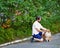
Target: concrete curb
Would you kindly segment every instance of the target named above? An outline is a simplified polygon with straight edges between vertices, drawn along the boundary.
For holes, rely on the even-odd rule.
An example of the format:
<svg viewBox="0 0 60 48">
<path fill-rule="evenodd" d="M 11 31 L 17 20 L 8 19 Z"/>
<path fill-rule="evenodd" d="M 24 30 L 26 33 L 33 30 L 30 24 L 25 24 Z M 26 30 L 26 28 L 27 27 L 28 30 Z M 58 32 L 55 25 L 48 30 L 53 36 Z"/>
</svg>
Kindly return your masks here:
<svg viewBox="0 0 60 48">
<path fill-rule="evenodd" d="M 0 45 L 0 47 L 6 46 L 12 44 L 22 42 L 28 40 L 30 40 L 32 37 L 33 36 L 26 38 L 20 40 L 16 40 L 11 42 L 5 43 Z"/>
</svg>

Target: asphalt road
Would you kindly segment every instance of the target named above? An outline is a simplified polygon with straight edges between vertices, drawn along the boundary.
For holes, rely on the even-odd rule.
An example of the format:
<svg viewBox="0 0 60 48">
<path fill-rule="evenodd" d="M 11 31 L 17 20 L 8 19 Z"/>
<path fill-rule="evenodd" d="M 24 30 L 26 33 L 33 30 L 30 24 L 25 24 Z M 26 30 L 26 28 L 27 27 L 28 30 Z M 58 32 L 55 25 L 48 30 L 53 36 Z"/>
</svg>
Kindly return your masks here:
<svg viewBox="0 0 60 48">
<path fill-rule="evenodd" d="M 52 37 L 53 38 L 52 41 L 48 42 L 36 42 L 30 43 L 32 42 L 28 41 L 21 43 L 14 44 L 2 47 L 3 48 L 60 48 L 60 33 L 57 34 Z"/>
</svg>

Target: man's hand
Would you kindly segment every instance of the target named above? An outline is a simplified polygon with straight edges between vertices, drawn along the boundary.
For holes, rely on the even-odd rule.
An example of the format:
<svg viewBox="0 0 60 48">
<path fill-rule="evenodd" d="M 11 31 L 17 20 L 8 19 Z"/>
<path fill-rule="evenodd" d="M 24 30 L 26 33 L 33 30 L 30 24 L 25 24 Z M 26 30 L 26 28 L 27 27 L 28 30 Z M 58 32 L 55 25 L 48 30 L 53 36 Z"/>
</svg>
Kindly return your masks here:
<svg viewBox="0 0 60 48">
<path fill-rule="evenodd" d="M 50 32 L 49 28 L 48 30 L 47 28 L 47 32 Z"/>
</svg>

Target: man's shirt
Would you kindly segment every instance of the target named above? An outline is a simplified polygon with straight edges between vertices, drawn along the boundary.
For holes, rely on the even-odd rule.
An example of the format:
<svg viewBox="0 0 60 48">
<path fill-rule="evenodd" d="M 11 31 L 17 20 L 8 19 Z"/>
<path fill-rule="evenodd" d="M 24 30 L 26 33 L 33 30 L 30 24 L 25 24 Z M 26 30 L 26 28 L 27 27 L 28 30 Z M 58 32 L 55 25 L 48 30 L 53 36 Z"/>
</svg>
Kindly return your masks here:
<svg viewBox="0 0 60 48">
<path fill-rule="evenodd" d="M 36 34 L 34 35 L 38 34 L 40 33 L 36 30 L 37 27 L 38 30 L 42 29 L 46 30 L 46 28 L 45 28 L 37 21 L 35 21 L 32 26 L 32 35 Z"/>
</svg>

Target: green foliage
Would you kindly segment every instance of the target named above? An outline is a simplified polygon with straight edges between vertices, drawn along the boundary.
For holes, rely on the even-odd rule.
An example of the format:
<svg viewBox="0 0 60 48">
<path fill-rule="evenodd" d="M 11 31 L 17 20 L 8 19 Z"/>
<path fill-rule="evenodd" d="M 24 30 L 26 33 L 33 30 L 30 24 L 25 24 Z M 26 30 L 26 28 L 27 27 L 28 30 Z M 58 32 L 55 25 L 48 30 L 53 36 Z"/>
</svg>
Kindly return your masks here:
<svg viewBox="0 0 60 48">
<path fill-rule="evenodd" d="M 45 27 L 49 29 L 50 29 L 53 34 L 60 32 L 60 0 L 43 0 L 45 1 L 41 0 L 0 0 L 0 14 L 2 13 L 3 15 L 3 18 L 9 17 L 11 19 L 10 28 L 8 28 L 4 29 L 1 25 L 0 32 L 0 43 L 8 42 L 14 40 L 24 38 L 30 36 L 31 36 L 31 31 L 32 33 L 31 29 L 32 25 L 35 20 L 35 17 L 38 16 L 42 16 L 42 19 L 41 24 Z M 2 15 L 0 15 L 0 24 L 2 22 L 1 19 L 1 17 Z M 18 10 L 18 12 L 15 11 Z M 6 22 L 5 19 L 4 22 Z"/>
</svg>

